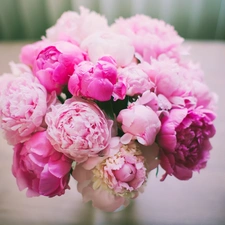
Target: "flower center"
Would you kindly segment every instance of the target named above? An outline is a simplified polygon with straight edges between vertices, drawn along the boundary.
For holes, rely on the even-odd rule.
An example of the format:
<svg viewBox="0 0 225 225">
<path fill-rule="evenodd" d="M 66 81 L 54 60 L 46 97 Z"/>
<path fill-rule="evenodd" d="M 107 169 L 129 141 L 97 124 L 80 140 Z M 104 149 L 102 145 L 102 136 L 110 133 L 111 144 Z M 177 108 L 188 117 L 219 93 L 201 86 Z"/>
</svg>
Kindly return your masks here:
<svg viewBox="0 0 225 225">
<path fill-rule="evenodd" d="M 115 176 L 118 181 L 125 182 L 129 182 L 131 181 L 135 178 L 136 174 L 136 169 L 132 164 L 126 163 L 118 170 L 115 170 L 114 173 Z"/>
</svg>

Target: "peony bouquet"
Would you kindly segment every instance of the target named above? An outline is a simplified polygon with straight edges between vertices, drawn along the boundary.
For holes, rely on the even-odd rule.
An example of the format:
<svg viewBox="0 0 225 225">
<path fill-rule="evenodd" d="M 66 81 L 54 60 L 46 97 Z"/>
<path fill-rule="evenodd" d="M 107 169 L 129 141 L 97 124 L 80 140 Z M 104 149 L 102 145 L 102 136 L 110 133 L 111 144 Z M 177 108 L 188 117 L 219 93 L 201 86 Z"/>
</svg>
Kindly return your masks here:
<svg viewBox="0 0 225 225">
<path fill-rule="evenodd" d="M 165 171 L 161 178 L 162 182 L 169 175 L 181 180 L 189 180 L 194 172 L 205 168 L 212 147 L 209 140 L 215 133 L 214 120 L 217 97 L 204 82 L 204 75 L 199 66 L 183 57 L 189 51 L 182 46 L 183 40 L 171 26 L 162 21 L 143 15 L 137 15 L 126 19 L 120 18 L 109 26 L 105 17 L 81 7 L 80 14 L 73 12 L 65 12 L 51 28 L 47 29 L 46 34 L 41 40 L 24 46 L 20 53 L 20 63 L 10 63 L 12 73 L 1 75 L 0 106 L 0 125 L 4 136 L 14 150 L 12 171 L 20 190 L 27 189 L 27 197 L 46 196 L 51 197 L 63 195 L 69 187 L 69 181 L 71 177 L 77 181 L 77 190 L 82 195 L 84 202 L 92 201 L 93 206 L 105 211 L 114 211 L 126 206 L 142 192 L 147 183 L 150 171 L 160 167 Z"/>
</svg>

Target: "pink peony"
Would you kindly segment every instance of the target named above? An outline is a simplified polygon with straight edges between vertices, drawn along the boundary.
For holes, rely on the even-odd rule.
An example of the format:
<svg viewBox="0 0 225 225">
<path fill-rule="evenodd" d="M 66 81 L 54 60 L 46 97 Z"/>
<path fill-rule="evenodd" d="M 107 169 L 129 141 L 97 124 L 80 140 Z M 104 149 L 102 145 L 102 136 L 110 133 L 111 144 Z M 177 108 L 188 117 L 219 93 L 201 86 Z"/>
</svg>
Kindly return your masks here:
<svg viewBox="0 0 225 225">
<path fill-rule="evenodd" d="M 188 62 L 182 63 L 182 67 L 184 67 L 191 81 L 191 89 L 192 95 L 195 99 L 197 108 L 199 106 L 206 108 L 204 109 L 209 109 L 213 111 L 217 110 L 216 109 L 216 105 L 218 100 L 218 96 L 213 92 L 209 90 L 209 88 L 204 81 L 204 73 L 198 64 L 194 64 L 192 61 Z"/>
<path fill-rule="evenodd" d="M 40 51 L 45 48 L 50 44 L 47 40 L 41 40 L 43 41 L 38 41 L 31 44 L 28 44 L 22 47 L 20 54 L 20 61 L 25 64 L 29 66 L 34 70 L 35 70 L 35 61 Z"/>
<path fill-rule="evenodd" d="M 132 96 L 136 95 L 141 94 L 146 91 L 151 89 L 154 85 L 147 74 L 140 68 L 140 64 L 136 65 L 136 64 L 125 67 L 119 70 L 118 75 L 118 79 L 124 83 L 125 85 L 127 90 L 126 93 L 128 96 Z"/>
<path fill-rule="evenodd" d="M 56 24 L 48 29 L 47 29 L 46 33 L 47 39 L 54 42 L 55 41 L 60 41 L 62 40 L 71 42 L 76 44 L 79 45 L 82 41 L 84 39 L 91 34 L 101 30 L 105 30 L 108 29 L 108 26 L 106 18 L 95 12 L 89 10 L 83 7 L 80 7 L 80 15 L 75 12 L 70 11 L 66 12 L 63 13 L 61 17 L 57 20 Z"/>
<path fill-rule="evenodd" d="M 171 58 L 180 59 L 180 47 L 184 39 L 180 37 L 171 25 L 167 24 L 163 21 L 157 20 L 144 15 L 137 15 L 127 19 L 121 18 L 114 23 L 111 28 L 117 33 L 122 34 L 126 36 L 131 40 L 136 52 L 142 56 L 145 61 L 150 62 L 152 58 L 157 58 L 162 54 L 166 55 Z"/>
<path fill-rule="evenodd" d="M 89 158 L 87 157 L 96 157 L 103 150 L 107 147 L 111 137 L 111 130 L 113 122 L 112 120 L 108 120 L 100 109 L 95 103 L 87 101 L 77 97 L 66 100 L 63 104 L 52 106 L 52 110 L 46 114 L 46 122 L 48 126 L 47 131 L 49 140 L 56 150 L 63 153 L 77 162 L 83 162 Z"/>
<path fill-rule="evenodd" d="M 69 172 L 70 172 L 72 160 L 71 160 L 61 153 L 57 152 L 52 146 L 48 140 L 46 136 L 46 131 L 35 133 L 29 140 L 22 144 L 17 144 L 14 148 L 14 153 L 12 170 L 13 174 L 16 178 L 17 184 L 20 191 L 21 191 L 27 188 L 27 196 L 30 197 L 42 195 L 45 196 L 53 197 L 57 195 L 59 196 L 65 193 L 65 190 L 69 188 L 68 184 L 70 175 Z"/>
<path fill-rule="evenodd" d="M 149 76 L 149 77 L 154 84 L 154 92 L 158 95 L 162 95 L 168 99 L 174 106 L 184 106 L 185 104 L 186 99 L 190 98 L 192 89 L 192 80 L 188 73 L 188 71 L 182 67 L 172 59 L 168 59 L 168 58 L 163 57 L 158 60 L 153 59 L 151 63 L 152 64 L 144 63 L 140 66 Z"/>
<path fill-rule="evenodd" d="M 112 57 L 106 56 L 101 58 L 97 61 L 96 65 L 88 61 L 84 61 L 79 64 L 75 69 L 75 73 L 71 76 L 68 84 L 68 88 L 71 94 L 75 96 L 82 96 L 100 101 L 106 101 L 110 100 L 113 93 L 114 87 L 117 81 L 117 68 L 115 62 Z"/>
<path fill-rule="evenodd" d="M 57 42 L 43 49 L 38 55 L 36 59 L 36 68 L 35 75 L 39 80 L 46 88 L 48 92 L 56 91 L 58 95 L 61 92 L 62 86 L 67 84 L 69 77 L 73 74 L 74 70 L 74 66 L 84 60 L 85 57 L 82 51 L 76 46 L 68 42 L 60 41 L 62 42 Z"/>
<path fill-rule="evenodd" d="M 121 141 L 125 144 L 129 143 L 132 139 L 137 139 L 138 142 L 143 145 L 150 145 L 154 143 L 155 139 L 156 136 L 160 128 L 161 124 L 159 119 L 157 115 L 150 107 L 142 105 L 132 104 L 126 109 L 121 110 L 117 118 L 117 122 L 121 123 L 121 127 L 123 131 L 125 134 L 121 137 Z"/>
<path fill-rule="evenodd" d="M 32 74 L 26 72 L 19 74 L 22 76 L 16 77 L 9 76 L 8 82 L 4 81 L 0 83 L 4 85 L 0 93 L 0 125 L 9 144 L 15 145 L 20 142 L 23 142 L 29 138 L 31 134 L 38 130 L 42 123 L 47 110 L 47 106 L 48 96 L 45 89 L 35 78 Z"/>
<path fill-rule="evenodd" d="M 92 201 L 93 205 L 98 208 L 105 211 L 114 211 L 123 205 L 126 206 L 129 204 L 130 199 L 136 198 L 143 187 L 147 180 L 147 172 L 145 158 L 143 157 L 138 144 L 134 142 L 127 145 L 121 145 L 120 143 L 116 146 L 114 146 L 107 158 L 97 165 L 94 169 L 90 170 L 85 170 L 82 165 L 78 165 L 73 172 L 73 176 L 78 182 L 78 191 L 82 194 L 84 202 Z"/>
<path fill-rule="evenodd" d="M 197 80 L 193 80 L 192 85 L 192 91 L 193 95 L 196 99 L 196 105 L 199 106 L 203 107 L 206 109 L 208 109 L 214 111 L 216 110 L 216 104 L 218 100 L 218 96 L 213 92 L 211 92 L 208 86 L 203 82 L 201 82 Z"/>
<path fill-rule="evenodd" d="M 132 62 L 134 55 L 134 48 L 131 44 L 129 40 L 129 39 L 122 35 L 117 34 L 107 31 L 103 32 L 98 32 L 89 36 L 82 42 L 81 47 L 84 51 L 86 51 L 90 59 L 93 63 L 97 63 L 98 59 L 106 55 L 108 55 L 112 56 L 115 60 L 117 65 L 122 67 L 126 66 Z"/>
<path fill-rule="evenodd" d="M 211 111 L 200 108 L 198 108 L 189 111 L 185 109 L 172 109 L 168 116 L 164 116 L 162 119 L 162 126 L 157 138 L 157 142 L 161 148 L 160 157 L 162 167 L 166 172 L 161 180 L 164 180 L 168 174 L 173 175 L 177 178 L 181 180 L 186 180 L 192 178 L 192 171 L 198 171 L 206 166 L 207 161 L 209 157 L 209 150 L 211 149 L 211 145 L 209 141 L 209 138 L 213 137 L 215 133 L 215 129 L 212 122 L 215 118 L 215 114 Z"/>
</svg>

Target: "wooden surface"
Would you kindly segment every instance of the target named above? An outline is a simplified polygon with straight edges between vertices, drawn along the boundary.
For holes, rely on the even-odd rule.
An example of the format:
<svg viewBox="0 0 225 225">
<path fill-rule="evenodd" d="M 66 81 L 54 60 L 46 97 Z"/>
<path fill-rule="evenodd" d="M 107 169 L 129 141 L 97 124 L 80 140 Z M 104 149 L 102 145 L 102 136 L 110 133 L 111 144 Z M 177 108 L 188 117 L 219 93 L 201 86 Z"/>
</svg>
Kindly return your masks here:
<svg viewBox="0 0 225 225">
<path fill-rule="evenodd" d="M 76 184 L 74 180 L 70 181 L 71 190 L 66 192 L 64 196 L 49 199 L 44 197 L 32 198 L 26 198 L 25 193 L 18 190 L 14 177 L 11 173 L 12 155 L 12 147 L 8 146 L 4 139 L 0 136 L 0 225 L 79 225 L 83 224 L 88 225 L 109 225 L 113 224 L 140 225 L 225 225 L 225 149 L 224 145 L 225 137 L 225 62 L 225 42 L 187 42 L 192 46 L 191 55 L 192 59 L 200 62 L 206 74 L 206 80 L 210 88 L 218 93 L 219 97 L 219 103 L 218 116 L 215 122 L 217 132 L 216 136 L 212 139 L 213 150 L 211 152 L 211 158 L 206 169 L 202 170 L 200 174 L 196 173 L 192 179 L 188 181 L 179 181 L 172 177 L 168 177 L 164 182 L 160 182 L 153 173 L 148 182 L 145 192 L 125 210 L 115 213 L 104 213 L 90 207 L 90 204 L 83 204 L 81 197 L 76 191 Z M 6 43 L 0 43 L 0 73 L 9 72 L 8 62 L 13 60 L 18 63 L 18 56 L 21 46 L 25 44 L 20 42 Z"/>
</svg>

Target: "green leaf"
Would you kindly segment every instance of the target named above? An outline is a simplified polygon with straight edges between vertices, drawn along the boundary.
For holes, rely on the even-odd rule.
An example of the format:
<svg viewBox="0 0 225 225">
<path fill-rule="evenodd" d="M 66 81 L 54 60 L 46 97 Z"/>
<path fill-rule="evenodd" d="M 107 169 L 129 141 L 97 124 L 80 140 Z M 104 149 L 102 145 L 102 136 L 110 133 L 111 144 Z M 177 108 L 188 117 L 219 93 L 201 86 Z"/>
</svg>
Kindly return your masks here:
<svg viewBox="0 0 225 225">
<path fill-rule="evenodd" d="M 128 99 L 129 99 L 127 95 L 124 100 L 119 100 L 115 101 L 111 100 L 113 102 L 112 104 L 113 110 L 116 115 L 117 117 L 119 113 L 122 109 L 126 109 L 128 104 Z"/>
<path fill-rule="evenodd" d="M 114 114 L 113 109 L 112 102 L 110 99 L 109 101 L 101 102 L 97 101 L 97 105 L 103 110 L 104 110 L 104 111 L 110 119 L 114 120 Z"/>
<path fill-rule="evenodd" d="M 159 170 L 159 166 L 157 166 L 156 171 L 156 178 L 158 176 Z"/>
</svg>

